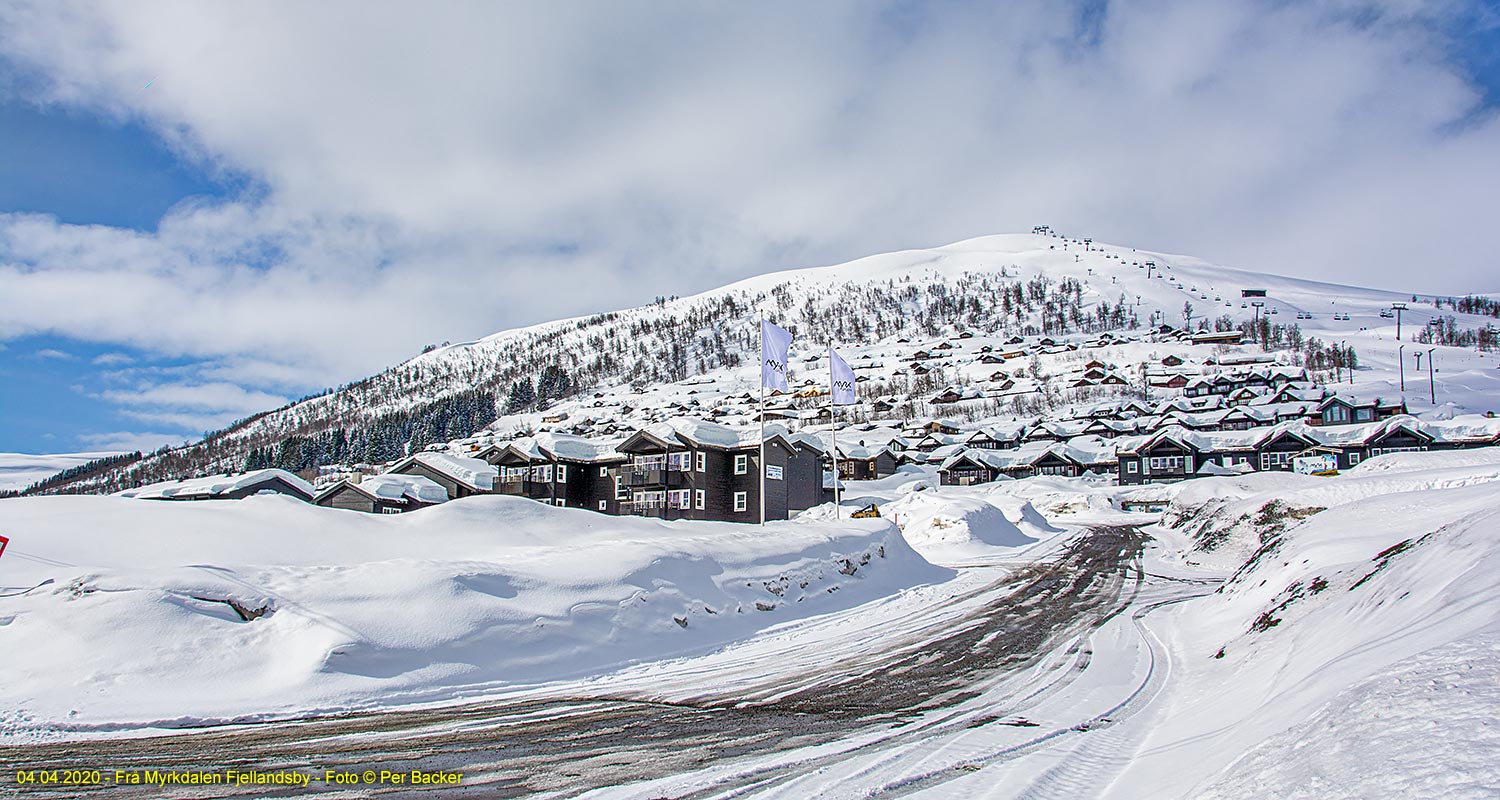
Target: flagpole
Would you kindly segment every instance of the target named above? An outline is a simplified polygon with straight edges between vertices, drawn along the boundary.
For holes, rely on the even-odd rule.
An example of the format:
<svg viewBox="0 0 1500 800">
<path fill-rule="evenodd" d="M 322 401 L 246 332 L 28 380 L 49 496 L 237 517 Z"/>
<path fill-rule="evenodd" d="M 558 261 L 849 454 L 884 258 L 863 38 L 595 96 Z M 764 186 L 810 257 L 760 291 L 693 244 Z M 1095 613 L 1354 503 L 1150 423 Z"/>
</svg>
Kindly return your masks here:
<svg viewBox="0 0 1500 800">
<path fill-rule="evenodd" d="M 830 343 L 829 352 L 829 367 L 830 383 L 829 400 L 831 445 L 833 474 L 833 485 L 835 504 L 835 520 L 840 519 L 840 487 L 836 435 L 837 427 L 835 414 L 836 408 L 834 401 L 834 374 L 833 367 L 834 349 Z"/>
<path fill-rule="evenodd" d="M 760 525 L 764 525 L 766 521 L 766 486 L 765 431 L 765 419 L 766 405 L 765 381 L 762 377 L 760 392 L 760 412 L 759 417 L 760 433 L 759 437 L 760 441 L 759 487 Z M 764 346 L 765 342 L 765 317 L 763 307 L 760 314 L 760 361 L 762 373 L 765 368 Z"/>
</svg>

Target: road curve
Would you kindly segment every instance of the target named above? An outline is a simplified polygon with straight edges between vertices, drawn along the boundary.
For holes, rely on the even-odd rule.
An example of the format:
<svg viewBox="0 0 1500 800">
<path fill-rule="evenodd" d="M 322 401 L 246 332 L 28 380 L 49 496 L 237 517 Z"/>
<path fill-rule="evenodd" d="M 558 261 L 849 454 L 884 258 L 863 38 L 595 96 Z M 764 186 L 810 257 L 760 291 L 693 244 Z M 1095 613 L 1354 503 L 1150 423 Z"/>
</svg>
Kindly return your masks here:
<svg viewBox="0 0 1500 800">
<path fill-rule="evenodd" d="M 1073 538 L 1055 558 L 1009 573 L 993 586 L 994 598 L 938 630 L 867 656 L 728 695 L 700 695 L 690 703 L 662 703 L 627 697 L 557 697 L 326 717 L 301 721 L 226 727 L 168 736 L 0 747 L 0 793 L 26 798 L 83 797 L 133 798 L 327 796 L 517 797 L 542 794 L 568 796 L 599 788 L 689 772 L 731 760 L 836 741 L 861 730 L 895 730 L 918 714 L 955 705 L 977 695 L 981 685 L 1036 664 L 1060 643 L 1100 625 L 1129 605 L 1128 589 L 1141 583 L 1139 560 L 1145 538 L 1136 526 L 1097 526 Z M 295 787 L 220 784 L 205 786 L 63 786 L 17 785 L 17 772 L 37 769 L 62 770 L 299 772 L 313 777 L 310 785 Z M 419 788 L 388 784 L 348 786 L 322 782 L 326 772 L 362 774 L 369 770 L 408 774 L 412 771 L 462 773 L 460 785 Z M 740 788 L 777 783 L 776 766 L 767 773 L 738 773 Z M 733 792 L 734 786 L 716 785 L 711 793 Z"/>
</svg>

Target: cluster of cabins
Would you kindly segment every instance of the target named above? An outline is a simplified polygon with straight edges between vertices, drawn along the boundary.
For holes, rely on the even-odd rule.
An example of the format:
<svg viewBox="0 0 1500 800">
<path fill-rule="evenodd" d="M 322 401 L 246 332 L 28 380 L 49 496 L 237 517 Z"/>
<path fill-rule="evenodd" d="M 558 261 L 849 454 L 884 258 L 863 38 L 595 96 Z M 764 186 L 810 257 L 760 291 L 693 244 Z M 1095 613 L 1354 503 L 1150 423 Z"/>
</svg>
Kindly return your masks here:
<svg viewBox="0 0 1500 800">
<path fill-rule="evenodd" d="M 157 484 L 123 493 L 134 498 L 173 500 L 236 499 L 258 494 L 282 494 L 329 507 L 373 513 L 401 513 L 471 496 L 497 494 L 525 497 L 559 507 L 584 508 L 612 515 L 747 522 L 760 521 L 761 453 L 758 428 L 732 427 L 680 417 L 639 430 L 622 440 L 605 442 L 569 434 L 543 433 L 461 454 L 443 450 L 423 450 L 397 462 L 378 475 L 354 475 L 317 490 L 297 476 L 278 469 Z M 768 426 L 765 448 L 765 518 L 779 520 L 828 500 L 832 490 L 831 476 L 824 474 L 829 455 L 817 435 L 790 433 L 779 426 Z M 861 463 L 854 454 L 841 468 L 846 474 L 872 477 L 877 464 L 893 472 L 894 460 L 884 451 Z"/>
<path fill-rule="evenodd" d="M 1407 415 L 1384 420 L 1330 428 L 1299 421 L 1252 429 L 1200 432 L 1175 424 L 1148 434 L 1107 439 L 1089 434 L 1060 441 L 1028 442 L 1014 449 L 998 450 L 966 448 L 945 456 L 938 470 L 943 484 L 964 485 L 1037 475 L 1081 476 L 1090 473 L 1116 476 L 1120 485 L 1172 482 L 1195 477 L 1275 470 L 1292 470 L 1295 458 L 1311 455 L 1332 455 L 1338 469 L 1348 469 L 1368 458 L 1386 453 L 1454 449 L 1500 445 L 1500 421 L 1481 418 L 1469 421 L 1422 421 Z"/>
<path fill-rule="evenodd" d="M 1386 452 L 1465 448 L 1500 444 L 1500 420 L 1479 417 L 1445 421 L 1417 421 L 1399 398 L 1365 397 L 1329 391 L 1310 382 L 1302 368 L 1261 364 L 1180 381 L 1181 396 L 1159 401 L 1119 399 L 1077 409 L 1070 418 L 1017 420 L 968 429 L 950 420 L 932 420 L 899 428 L 875 423 L 846 428 L 838 436 L 836 457 L 828 432 L 793 432 L 778 423 L 768 424 L 765 442 L 765 518 L 779 520 L 832 499 L 835 462 L 838 480 L 876 480 L 910 464 L 936 469 L 943 485 L 969 485 L 1030 476 L 1112 476 L 1122 485 L 1170 482 L 1201 476 L 1290 469 L 1300 455 L 1330 456 L 1340 470 Z M 168 500 L 235 499 L 257 494 L 283 494 L 323 506 L 372 513 L 402 513 L 474 495 L 508 495 L 614 515 L 747 522 L 760 520 L 761 463 L 760 429 L 678 417 L 604 439 L 548 431 L 504 442 L 468 440 L 415 453 L 373 474 L 351 474 L 319 489 L 295 475 L 276 469 L 155 484 L 120 493 L 133 498 Z"/>
</svg>

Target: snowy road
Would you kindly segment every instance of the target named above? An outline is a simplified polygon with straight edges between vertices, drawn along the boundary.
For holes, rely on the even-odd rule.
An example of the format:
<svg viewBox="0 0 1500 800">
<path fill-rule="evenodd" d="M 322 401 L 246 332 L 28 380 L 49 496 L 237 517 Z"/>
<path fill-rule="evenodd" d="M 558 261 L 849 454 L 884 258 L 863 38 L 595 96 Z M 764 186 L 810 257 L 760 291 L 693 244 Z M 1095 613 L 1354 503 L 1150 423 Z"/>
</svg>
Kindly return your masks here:
<svg viewBox="0 0 1500 800">
<path fill-rule="evenodd" d="M 309 787 L 281 790 L 281 797 L 322 791 L 326 796 L 423 795 L 506 797 L 537 795 L 572 796 L 592 791 L 620 797 L 674 797 L 908 795 L 968 777 L 979 768 L 1059 744 L 1078 755 L 1028 776 L 1035 797 L 1064 792 L 1080 778 L 1095 780 L 1132 744 L 1112 724 L 1137 709 L 1161 685 L 1160 652 L 1138 619 L 1154 606 L 1210 591 L 1211 587 L 1145 575 L 1140 566 L 1144 536 L 1134 527 L 1098 526 L 1072 538 L 1052 557 L 985 580 L 922 611 L 926 624 L 894 625 L 883 635 L 845 631 L 845 641 L 875 640 L 879 647 L 836 649 L 782 670 L 761 664 L 756 677 L 714 683 L 714 673 L 685 660 L 673 690 L 631 691 L 629 683 L 574 684 L 549 696 L 218 729 L 168 736 L 0 748 L 6 770 L 294 770 L 314 777 Z M 127 787 L 107 783 L 89 790 L 20 787 L 20 797 L 161 797 L 278 796 L 276 787 Z M 319 780 L 327 771 L 462 772 L 460 786 L 421 790 L 395 785 L 337 786 Z M 1108 649 L 1135 659 L 1124 667 L 1103 669 L 1107 676 L 1130 675 L 1129 683 L 1091 685 L 1094 636 L 1134 637 L 1143 647 Z M 1046 708 L 1061 696 L 1081 693 L 1082 701 L 1068 700 L 1078 718 L 1064 719 Z M 973 569 L 968 576 L 993 576 L 994 570 Z"/>
</svg>

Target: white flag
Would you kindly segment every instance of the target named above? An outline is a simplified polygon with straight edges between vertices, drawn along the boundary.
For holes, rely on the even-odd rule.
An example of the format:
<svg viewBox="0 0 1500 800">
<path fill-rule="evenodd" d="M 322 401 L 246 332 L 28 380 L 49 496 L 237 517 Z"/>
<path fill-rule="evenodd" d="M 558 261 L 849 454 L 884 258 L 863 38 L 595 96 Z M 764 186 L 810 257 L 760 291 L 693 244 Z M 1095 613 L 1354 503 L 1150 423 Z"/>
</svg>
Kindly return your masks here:
<svg viewBox="0 0 1500 800">
<path fill-rule="evenodd" d="M 786 372 L 789 354 L 789 347 L 793 338 L 792 334 L 769 322 L 762 320 L 762 387 L 789 391 Z"/>
<path fill-rule="evenodd" d="M 852 405 L 858 402 L 855 392 L 855 376 L 853 370 L 847 363 L 831 346 L 829 350 L 831 381 L 831 401 L 833 405 Z"/>
</svg>

